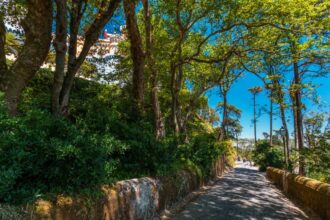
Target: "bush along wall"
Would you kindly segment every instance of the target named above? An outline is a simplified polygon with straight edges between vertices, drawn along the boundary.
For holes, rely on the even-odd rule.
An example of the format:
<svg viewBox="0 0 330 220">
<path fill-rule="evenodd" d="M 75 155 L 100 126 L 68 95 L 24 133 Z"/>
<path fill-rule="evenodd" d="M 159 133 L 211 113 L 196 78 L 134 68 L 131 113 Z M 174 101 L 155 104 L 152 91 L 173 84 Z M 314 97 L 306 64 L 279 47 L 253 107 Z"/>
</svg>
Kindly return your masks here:
<svg viewBox="0 0 330 220">
<path fill-rule="evenodd" d="M 132 219 L 151 219 L 159 215 L 162 210 L 171 206 L 176 202 L 198 188 L 205 184 L 205 178 L 201 178 L 200 174 L 197 170 L 193 169 L 189 166 L 186 166 L 171 175 L 164 177 L 153 178 L 145 177 L 137 179 L 132 179 L 123 181 L 119 181 L 110 186 L 102 186 L 102 192 L 103 196 L 95 200 L 89 202 L 87 198 L 80 197 L 74 198 L 73 197 L 59 196 L 53 200 L 38 200 L 34 205 L 29 208 L 29 212 L 33 219 L 53 219 L 57 220 L 92 219 L 104 219 L 108 220 L 119 219 L 127 220 Z M 226 164 L 226 158 L 221 156 L 213 162 L 212 169 L 213 176 L 221 176 L 229 168 Z"/>
<path fill-rule="evenodd" d="M 268 179 L 273 182 L 276 186 L 282 190 L 287 194 L 301 201 L 305 206 L 310 208 L 316 212 L 322 219 L 330 219 L 330 184 L 324 183 L 316 180 L 293 174 L 272 167 L 268 167 L 266 173 Z"/>
<path fill-rule="evenodd" d="M 265 171 L 268 166 L 279 168 L 283 168 L 284 165 L 283 160 L 283 147 L 275 145 L 273 146 L 269 144 L 270 143 L 266 141 L 262 141 L 258 143 L 256 147 L 253 151 L 253 155 L 252 156 L 254 161 L 258 166 L 260 171 Z"/>
</svg>

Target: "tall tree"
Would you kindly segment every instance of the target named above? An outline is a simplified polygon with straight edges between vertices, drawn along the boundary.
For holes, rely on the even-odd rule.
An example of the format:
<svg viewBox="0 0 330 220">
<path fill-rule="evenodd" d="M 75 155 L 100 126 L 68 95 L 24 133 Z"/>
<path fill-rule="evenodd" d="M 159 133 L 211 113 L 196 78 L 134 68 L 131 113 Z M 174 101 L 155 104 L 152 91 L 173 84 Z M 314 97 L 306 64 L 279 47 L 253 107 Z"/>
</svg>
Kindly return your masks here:
<svg viewBox="0 0 330 220">
<path fill-rule="evenodd" d="M 285 84 L 281 82 L 284 76 L 277 74 L 282 71 L 283 64 L 281 63 L 280 58 L 277 54 L 273 54 L 269 55 L 266 55 L 263 59 L 264 66 L 266 71 L 266 79 L 265 83 L 270 95 L 269 100 L 270 98 L 270 136 L 273 130 L 272 128 L 273 108 L 273 103 L 279 104 L 281 123 L 282 121 L 282 126 L 285 130 L 284 145 L 286 149 L 287 154 L 287 158 L 289 158 L 289 134 L 287 125 L 286 121 L 286 117 L 285 108 L 286 108 L 285 95 L 283 89 Z M 274 46 L 277 47 L 277 45 Z M 272 144 L 272 139 L 271 142 Z"/>
<path fill-rule="evenodd" d="M 154 127 L 155 131 L 156 139 L 160 139 L 160 138 L 165 136 L 165 127 L 160 106 L 158 95 L 158 72 L 153 54 L 153 28 L 151 20 L 152 20 L 152 16 L 151 9 L 149 4 L 149 0 L 142 0 L 144 11 L 145 34 L 146 48 L 145 52 L 146 58 L 146 62 L 149 70 L 151 74 L 150 80 L 151 84 L 151 91 L 152 107 L 154 119 Z"/>
<path fill-rule="evenodd" d="M 15 115 L 18 113 L 18 109 L 17 109 L 21 93 L 29 81 L 32 79 L 43 63 L 48 53 L 51 41 L 52 13 L 52 0 L 28 0 L 26 3 L 26 7 L 27 13 L 24 19 L 22 20 L 21 25 L 24 29 L 25 37 L 24 45 L 20 51 L 16 60 L 8 69 L 7 67 L 3 49 L 4 35 L 5 34 L 3 16 L 0 15 L 0 63 L 1 70 L 0 75 L 0 89 L 5 92 L 5 97 L 10 115 Z"/>
<path fill-rule="evenodd" d="M 296 127 L 295 133 L 299 152 L 299 174 L 301 175 L 305 175 L 304 159 L 302 155 L 303 147 L 304 149 L 303 130 L 303 120 L 302 111 L 303 107 L 301 99 L 301 88 L 302 84 L 301 79 L 301 75 L 299 71 L 298 60 L 299 62 L 299 55 L 296 51 L 296 46 L 297 45 L 293 44 L 291 49 L 293 57 L 293 72 L 294 78 L 292 87 L 292 91 L 294 115 L 294 119 Z"/>
<path fill-rule="evenodd" d="M 220 140 L 231 139 L 237 139 L 239 134 L 240 133 L 242 128 L 239 122 L 239 120 L 241 116 L 241 110 L 230 104 L 223 101 L 224 102 L 219 102 L 217 106 L 217 110 L 224 115 L 224 111 L 227 111 L 225 121 L 226 119 L 226 122 L 221 124 L 220 130 L 218 135 L 218 139 Z M 223 136 L 222 133 L 226 133 Z M 224 120 L 223 118 L 222 121 Z"/>
<path fill-rule="evenodd" d="M 230 89 L 236 80 L 241 76 L 242 72 L 234 62 L 226 67 L 226 71 L 224 75 L 219 82 L 219 86 L 220 94 L 223 99 L 223 105 L 222 103 L 223 110 L 223 114 L 220 132 L 219 135 L 219 140 L 223 140 L 227 138 L 228 138 L 227 130 L 226 128 L 229 121 L 228 106 L 228 93 Z"/>
<path fill-rule="evenodd" d="M 171 104 L 171 123 L 175 134 L 178 135 L 184 131 L 182 109 L 179 96 L 181 89 L 184 88 L 185 77 L 184 72 L 185 65 L 195 62 L 202 62 L 199 58 L 210 39 L 221 33 L 232 29 L 235 25 L 224 24 L 223 26 L 218 27 L 218 26 L 207 35 L 205 33 L 198 31 L 193 31 L 195 26 L 203 24 L 206 26 L 207 16 L 214 16 L 214 20 L 226 19 L 217 13 L 227 7 L 227 5 L 221 5 L 216 2 L 192 2 L 184 0 L 177 0 L 172 2 L 164 1 L 162 5 L 163 12 L 169 18 L 166 22 L 166 25 L 173 30 L 170 35 L 174 43 L 169 54 L 169 71 L 171 76 L 170 80 Z M 186 51 L 189 47 L 192 50 Z M 224 56 L 228 54 L 225 52 Z M 206 22 L 200 22 L 204 20 Z"/>
<path fill-rule="evenodd" d="M 305 136 L 306 141 L 310 149 L 316 148 L 318 140 L 322 135 L 322 130 L 324 119 L 324 115 L 320 113 L 311 113 L 309 116 L 304 118 Z"/>
<path fill-rule="evenodd" d="M 270 108 L 269 113 L 270 116 L 269 119 L 270 117 L 269 121 L 270 119 L 269 125 L 270 123 L 269 130 L 269 144 L 272 145 L 273 143 L 273 89 L 271 88 L 270 87 L 269 94 L 270 103 L 269 108 Z"/>
<path fill-rule="evenodd" d="M 133 63 L 133 77 L 132 75 L 133 83 L 133 91 L 132 89 L 134 111 L 139 117 L 143 113 L 144 105 L 144 73 L 145 57 L 145 53 L 143 49 L 142 41 L 139 29 L 135 12 L 135 8 L 136 4 L 135 1 L 129 0 L 124 0 L 124 10 L 126 19 L 126 23 L 129 41 L 130 41 L 130 45 L 131 55 Z"/>
<path fill-rule="evenodd" d="M 271 78 L 274 89 L 273 88 L 274 98 L 277 104 L 278 103 L 280 110 L 280 114 L 283 130 L 284 128 L 285 133 L 284 142 L 284 146 L 286 149 L 286 156 L 289 164 L 290 161 L 290 157 L 289 138 L 289 133 L 287 124 L 286 119 L 286 110 L 285 112 L 287 105 L 285 99 L 285 95 L 283 89 L 283 83 L 280 82 L 280 78 L 281 79 L 278 75 L 272 75 Z"/>
<path fill-rule="evenodd" d="M 248 90 L 252 93 L 253 97 L 253 104 L 254 114 L 253 118 L 254 130 L 254 143 L 256 147 L 257 144 L 257 129 L 256 122 L 257 124 L 256 102 L 256 97 L 262 90 L 263 89 L 259 86 L 255 86 L 257 87 L 253 87 Z"/>
<path fill-rule="evenodd" d="M 327 75 L 326 64 L 330 56 L 330 52 L 327 52 L 328 45 L 318 38 L 322 38 L 322 34 L 318 33 L 318 26 L 309 25 L 312 32 L 315 30 L 315 35 L 297 33 L 289 34 L 286 39 L 286 43 L 288 46 L 288 51 L 290 55 L 290 61 L 291 69 L 293 73 L 292 82 L 290 86 L 290 95 L 292 99 L 292 104 L 294 123 L 294 127 L 295 143 L 299 152 L 299 175 L 305 175 L 304 156 L 303 157 L 304 141 L 303 114 L 305 107 L 302 100 L 302 96 L 306 87 L 311 88 L 305 80 L 308 76 L 317 77 Z M 302 38 L 307 38 L 303 43 Z M 306 21 L 305 25 L 312 21 Z M 313 85 L 312 81 L 309 85 Z"/>
<path fill-rule="evenodd" d="M 79 0 L 77 1 L 71 1 L 71 4 L 69 12 L 70 20 L 69 30 L 70 36 L 69 42 L 67 70 L 64 77 L 62 71 L 58 71 L 54 80 L 52 100 L 53 101 L 52 106 L 56 106 L 54 109 L 58 111 L 53 113 L 56 115 L 67 115 L 70 95 L 74 80 L 75 77 L 79 69 L 85 60 L 91 47 L 93 46 L 98 39 L 101 32 L 104 27 L 112 17 L 118 7 L 121 0 L 102 0 L 99 2 L 94 2 L 93 7 L 93 21 L 86 26 L 86 30 L 84 33 L 84 41 L 81 52 L 77 55 L 78 39 L 78 35 L 82 24 L 81 23 L 87 8 L 88 0 Z M 64 79 L 62 84 L 58 83 L 63 77 Z M 59 23 L 59 25 L 64 25 L 64 23 Z"/>
</svg>

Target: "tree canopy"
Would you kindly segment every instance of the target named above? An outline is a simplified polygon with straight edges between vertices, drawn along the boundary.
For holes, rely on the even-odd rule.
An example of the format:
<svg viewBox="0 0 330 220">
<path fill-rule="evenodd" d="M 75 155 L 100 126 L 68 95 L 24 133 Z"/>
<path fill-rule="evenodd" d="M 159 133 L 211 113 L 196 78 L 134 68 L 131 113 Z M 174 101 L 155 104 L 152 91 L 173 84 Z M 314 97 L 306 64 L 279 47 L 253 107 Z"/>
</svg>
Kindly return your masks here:
<svg viewBox="0 0 330 220">
<path fill-rule="evenodd" d="M 232 104 L 229 95 L 233 86 L 249 74 L 256 76 L 264 85 L 249 88 L 254 101 L 254 157 L 264 169 L 268 160 L 271 164 L 329 182 L 329 150 L 328 131 L 324 131 L 324 121 L 329 119 L 321 112 L 308 115 L 305 103 L 307 98 L 317 103 L 316 86 L 313 79 L 327 76 L 329 72 L 330 50 L 330 2 L 322 0 L 171 0 L 18 0 L 8 0 L 0 3 L 0 154 L 6 156 L 0 159 L 0 202 L 21 203 L 48 193 L 76 193 L 83 189 L 125 178 L 147 175 L 163 175 L 174 170 L 183 164 L 187 166 L 194 164 L 205 177 L 210 175 L 212 163 L 220 157 L 226 155 L 228 164 L 233 165 L 235 154 L 230 140 L 237 140 L 242 131 L 240 120 L 242 110 Z M 258 95 L 263 91 L 267 91 L 270 104 L 268 112 L 270 116 L 269 143 L 257 141 L 257 119 Z M 102 49 L 102 41 L 116 48 L 116 53 L 103 59 L 112 65 L 111 73 L 105 76 L 91 61 L 94 46 Z M 120 33 L 120 43 L 102 37 L 106 27 L 117 15 L 125 24 Z M 219 103 L 216 109 L 209 107 L 208 91 L 218 91 Z M 272 126 L 273 117 L 279 117 L 283 128 L 283 135 L 276 135 Z M 85 175 L 76 176 L 77 171 Z M 278 107 L 278 116 L 274 112 Z"/>
</svg>

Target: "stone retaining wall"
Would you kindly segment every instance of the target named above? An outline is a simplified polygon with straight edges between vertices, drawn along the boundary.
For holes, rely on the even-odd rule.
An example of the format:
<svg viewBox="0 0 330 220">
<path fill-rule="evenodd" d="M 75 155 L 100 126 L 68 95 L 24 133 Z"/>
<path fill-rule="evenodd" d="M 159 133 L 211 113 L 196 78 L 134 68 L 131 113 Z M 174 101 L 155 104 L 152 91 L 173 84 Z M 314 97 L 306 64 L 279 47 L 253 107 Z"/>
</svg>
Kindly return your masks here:
<svg viewBox="0 0 330 220">
<path fill-rule="evenodd" d="M 310 208 L 323 219 L 330 219 L 330 184 L 323 183 L 319 181 L 311 179 L 301 176 L 289 173 L 279 169 L 268 167 L 266 173 L 268 179 L 273 182 L 276 186 L 282 190 L 287 194 L 297 199 L 302 202 L 305 206 Z"/>
<path fill-rule="evenodd" d="M 189 169 L 184 169 L 169 177 L 151 178 L 147 177 L 122 181 L 120 181 L 111 186 L 102 186 L 103 196 L 96 201 L 92 201 L 86 198 L 75 198 L 59 196 L 53 201 L 38 200 L 30 209 L 30 219 L 77 220 L 87 220 L 92 219 L 99 220 L 113 220 L 121 219 L 125 220 L 146 219 L 152 219 L 160 214 L 160 212 L 169 207 L 193 191 L 201 187 L 207 180 L 203 180 L 197 172 Z M 226 169 L 224 157 L 220 157 L 213 165 L 212 176 L 220 176 L 224 173 Z"/>
</svg>

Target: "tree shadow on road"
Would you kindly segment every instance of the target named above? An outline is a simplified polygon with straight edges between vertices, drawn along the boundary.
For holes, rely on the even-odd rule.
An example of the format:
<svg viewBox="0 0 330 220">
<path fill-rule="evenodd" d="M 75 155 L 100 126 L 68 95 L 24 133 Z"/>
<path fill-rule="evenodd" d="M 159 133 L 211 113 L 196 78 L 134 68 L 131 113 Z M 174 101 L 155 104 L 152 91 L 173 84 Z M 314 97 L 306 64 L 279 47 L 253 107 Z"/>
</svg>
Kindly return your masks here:
<svg viewBox="0 0 330 220">
<path fill-rule="evenodd" d="M 225 176 L 211 189 L 205 194 L 200 196 L 194 201 L 187 205 L 186 208 L 173 219 L 224 219 L 228 220 L 237 219 L 308 219 L 308 217 L 305 213 L 295 206 L 279 191 L 266 180 L 264 174 L 252 169 L 239 167 L 241 168 L 236 168 Z"/>
</svg>

